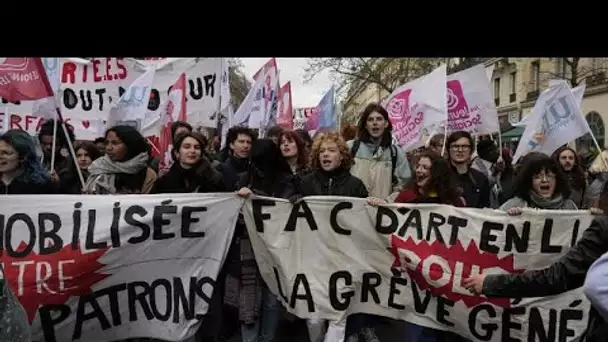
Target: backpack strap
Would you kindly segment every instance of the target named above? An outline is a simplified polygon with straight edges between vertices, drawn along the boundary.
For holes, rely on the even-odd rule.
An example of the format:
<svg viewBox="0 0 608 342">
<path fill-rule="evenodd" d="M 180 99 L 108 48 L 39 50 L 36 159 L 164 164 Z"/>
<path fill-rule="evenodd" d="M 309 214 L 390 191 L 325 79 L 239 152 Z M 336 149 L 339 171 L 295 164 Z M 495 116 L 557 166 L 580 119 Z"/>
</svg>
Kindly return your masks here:
<svg viewBox="0 0 608 342">
<path fill-rule="evenodd" d="M 353 159 L 355 158 L 358 150 L 360 146 L 361 141 L 357 139 L 355 141 L 354 139 L 353 145 L 351 149 L 351 152 Z"/>
</svg>

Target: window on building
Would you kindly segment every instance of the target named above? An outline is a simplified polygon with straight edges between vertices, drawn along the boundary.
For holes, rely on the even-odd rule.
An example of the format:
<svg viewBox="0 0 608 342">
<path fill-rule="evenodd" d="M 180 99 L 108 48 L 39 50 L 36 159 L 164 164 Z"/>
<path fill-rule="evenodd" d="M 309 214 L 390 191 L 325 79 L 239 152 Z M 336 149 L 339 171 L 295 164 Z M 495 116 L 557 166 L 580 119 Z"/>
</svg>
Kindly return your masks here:
<svg viewBox="0 0 608 342">
<path fill-rule="evenodd" d="M 494 98 L 497 106 L 499 104 L 500 98 L 500 78 L 496 78 L 495 80 L 494 78 Z"/>
<path fill-rule="evenodd" d="M 514 95 L 516 92 L 516 72 L 512 72 L 509 77 L 510 81 L 509 86 L 510 91 L 510 95 Z M 513 102 L 512 100 L 511 102 Z"/>
<path fill-rule="evenodd" d="M 531 82 L 533 87 L 533 91 L 539 91 L 540 89 L 540 62 L 535 60 L 532 64 L 531 73 L 532 71 L 531 78 Z"/>
<path fill-rule="evenodd" d="M 605 139 L 605 128 L 602 117 L 599 113 L 595 111 L 591 111 L 586 115 L 586 119 L 588 123 L 592 133 L 595 137 L 600 147 L 604 149 Z M 589 149 L 594 148 L 595 150 L 595 145 L 592 138 L 590 134 L 586 134 L 577 140 L 577 149 L 585 148 Z"/>
</svg>

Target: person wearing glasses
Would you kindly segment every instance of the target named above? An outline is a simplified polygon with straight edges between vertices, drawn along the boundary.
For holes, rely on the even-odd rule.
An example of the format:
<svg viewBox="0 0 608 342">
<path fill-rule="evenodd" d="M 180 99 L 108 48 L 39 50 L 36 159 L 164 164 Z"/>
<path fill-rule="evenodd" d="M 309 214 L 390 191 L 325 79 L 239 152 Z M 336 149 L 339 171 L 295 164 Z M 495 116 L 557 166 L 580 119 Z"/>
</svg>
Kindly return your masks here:
<svg viewBox="0 0 608 342">
<path fill-rule="evenodd" d="M 490 207 L 490 184 L 488 178 L 480 171 L 471 168 L 471 161 L 474 145 L 474 141 L 470 133 L 463 131 L 456 131 L 449 136 L 446 141 L 446 147 L 448 150 L 448 159 L 454 172 L 456 183 L 462 190 L 462 197 L 464 198 L 466 207 L 477 208 L 483 208 Z"/>
<path fill-rule="evenodd" d="M 499 209 L 512 216 L 522 214 L 522 208 L 530 207 L 530 208 L 554 210 L 578 210 L 577 205 L 570 199 L 571 191 L 567 178 L 555 160 L 545 154 L 537 153 L 532 153 L 525 156 L 520 170 L 516 176 L 513 195 L 514 197 L 505 202 Z"/>
</svg>

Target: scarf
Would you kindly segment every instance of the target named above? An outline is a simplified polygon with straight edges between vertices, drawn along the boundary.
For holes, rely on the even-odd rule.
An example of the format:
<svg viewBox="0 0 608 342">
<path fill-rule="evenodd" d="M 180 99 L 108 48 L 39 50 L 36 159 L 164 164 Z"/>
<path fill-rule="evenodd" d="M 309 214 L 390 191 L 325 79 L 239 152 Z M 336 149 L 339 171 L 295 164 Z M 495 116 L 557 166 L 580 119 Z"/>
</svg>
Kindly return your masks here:
<svg viewBox="0 0 608 342">
<path fill-rule="evenodd" d="M 144 152 L 125 162 L 114 162 L 106 155 L 95 160 L 89 167 L 89 176 L 84 186 L 85 193 L 92 194 L 116 194 L 117 190 L 115 186 L 116 176 L 118 174 L 136 174 L 143 169 L 148 167 L 148 162 L 149 158 L 148 154 Z"/>
<path fill-rule="evenodd" d="M 533 191 L 529 192 L 530 197 L 530 201 L 533 206 L 540 209 L 561 209 L 563 206 L 565 201 L 561 194 L 553 197 L 549 199 L 543 198 L 538 195 Z"/>
</svg>

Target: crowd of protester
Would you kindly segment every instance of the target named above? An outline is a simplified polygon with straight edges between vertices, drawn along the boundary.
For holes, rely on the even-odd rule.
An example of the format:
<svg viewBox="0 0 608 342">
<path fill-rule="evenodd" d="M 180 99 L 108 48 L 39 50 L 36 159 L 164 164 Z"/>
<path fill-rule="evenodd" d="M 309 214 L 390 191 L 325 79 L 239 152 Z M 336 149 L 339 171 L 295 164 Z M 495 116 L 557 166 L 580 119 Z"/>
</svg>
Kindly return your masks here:
<svg viewBox="0 0 608 342">
<path fill-rule="evenodd" d="M 488 296 L 513 297 L 541 297 L 555 295 L 584 285 L 593 307 L 585 339 L 589 341 L 604 341 L 608 335 L 608 257 L 602 257 L 608 250 L 608 223 L 604 216 L 608 203 L 605 198 L 606 172 L 587 172 L 575 150 L 565 146 L 550 156 L 531 152 L 513 166 L 510 150 L 501 148 L 491 139 L 476 140 L 469 133 L 462 131 L 432 137 L 425 146 L 407 154 L 394 143 L 388 114 L 382 106 L 372 102 L 361 114 L 358 126 L 346 126 L 339 132 L 320 133 L 312 139 L 306 131 L 273 128 L 262 139 L 250 128 L 232 127 L 227 134 L 225 148 L 219 149 L 218 139 L 209 140 L 186 122 L 175 122 L 172 127 L 173 144 L 172 151 L 173 163 L 167 169 L 159 170 L 160 161 L 152 156 L 150 143 L 131 126 L 115 126 L 93 142 L 76 142 L 72 133 L 66 137 L 60 129 L 53 145 L 53 121 L 46 121 L 36 139 L 23 131 L 11 130 L 0 136 L 0 189 L 4 195 L 33 194 L 125 194 L 233 192 L 245 198 L 253 194 L 288 199 L 293 202 L 312 195 L 329 195 L 365 198 L 372 207 L 389 203 L 435 203 L 461 207 L 498 209 L 519 216 L 524 208 L 563 210 L 589 209 L 596 217 L 580 241 L 561 260 L 547 268 L 514 275 L 480 275 L 465 280 L 470 291 Z M 370 314 L 352 314 L 337 321 L 303 320 L 289 314 L 260 277 L 244 222 L 240 217 L 208 311 L 196 335 L 185 341 L 241 341 L 245 342 L 272 341 L 467 341 L 456 334 Z M 0 331 L 10 325 L 10 341 L 31 341 L 28 324 L 18 317 L 25 315 L 10 289 L 4 285 L 0 299 Z M 68 139 L 73 143 L 77 162 L 68 153 Z M 150 341 L 150 335 L 129 341 Z"/>
</svg>

